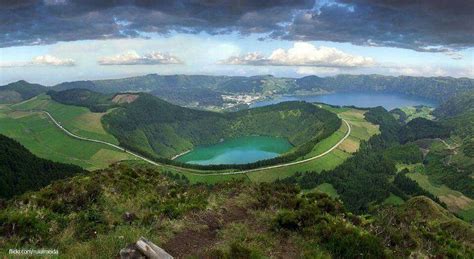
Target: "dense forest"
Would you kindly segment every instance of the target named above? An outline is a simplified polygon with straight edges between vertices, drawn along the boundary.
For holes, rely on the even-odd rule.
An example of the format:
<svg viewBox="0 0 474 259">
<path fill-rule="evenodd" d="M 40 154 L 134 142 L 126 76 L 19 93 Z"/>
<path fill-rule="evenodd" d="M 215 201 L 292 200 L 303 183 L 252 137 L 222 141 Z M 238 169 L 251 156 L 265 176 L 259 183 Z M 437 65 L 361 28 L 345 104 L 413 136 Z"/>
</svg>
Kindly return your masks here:
<svg viewBox="0 0 474 259">
<path fill-rule="evenodd" d="M 84 172 L 84 170 L 76 166 L 58 163 L 36 157 L 25 148 L 17 142 L 0 134 L 0 198 L 9 198 L 27 191 L 36 190 L 56 180 L 66 178 Z"/>
<path fill-rule="evenodd" d="M 338 75 L 331 77 L 326 77 L 308 76 L 296 80 L 297 90 L 315 90 L 320 89 L 330 91 L 371 91 L 397 93 L 424 97 L 442 102 L 448 100 L 449 98 L 474 89 L 474 79 L 464 78 L 440 77 L 422 77 L 400 76 L 396 77 L 392 76 L 372 75 Z"/>
<path fill-rule="evenodd" d="M 5 203 L 0 213 L 0 235 L 2 242 L 0 253 L 13 246 L 30 247 L 53 247 L 58 249 L 64 258 L 74 258 L 99 254 L 106 258 L 117 257 L 120 250 L 143 235 L 176 258 L 198 257 L 203 258 L 266 258 L 270 257 L 293 258 L 405 258 L 415 253 L 420 256 L 434 257 L 471 258 L 474 254 L 471 241 L 474 237 L 473 227 L 458 219 L 428 198 L 420 197 L 411 198 L 399 208 L 390 206 L 374 212 L 372 216 L 360 217 L 348 212 L 343 204 L 320 192 L 302 194 L 300 189 L 294 185 L 261 183 L 257 184 L 234 181 L 212 185 L 190 185 L 172 173 L 161 172 L 157 169 L 135 168 L 124 165 L 116 165 L 107 169 L 56 182 L 39 191 L 22 195 Z M 402 188 L 412 190 L 406 183 L 401 183 Z"/>
<path fill-rule="evenodd" d="M 122 146 L 141 152 L 163 157 L 170 157 L 190 149 L 197 145 L 214 144 L 224 139 L 242 136 L 257 135 L 281 137 L 288 139 L 296 148 L 297 155 L 309 152 L 315 142 L 327 137 L 340 127 L 342 121 L 334 114 L 309 103 L 299 102 L 288 102 L 270 106 L 227 113 L 219 113 L 189 109 L 174 105 L 148 94 L 142 94 L 136 100 L 113 111 L 103 117 L 103 122 L 106 127 L 120 142 Z"/>
<path fill-rule="evenodd" d="M 426 138 L 441 138 L 448 137 L 450 134 L 449 128 L 438 122 L 429 120 L 422 118 L 415 118 L 409 122 L 400 129 L 399 136 L 401 143 L 405 143 L 419 139 Z"/>
<path fill-rule="evenodd" d="M 427 195 L 436 200 L 434 196 L 430 195 L 426 192 L 422 192 L 418 185 L 407 178 L 396 174 L 397 170 L 395 166 L 398 163 L 421 163 L 423 160 L 423 156 L 419 148 L 412 144 L 400 145 L 400 140 L 405 138 L 405 127 L 398 123 L 391 113 L 380 107 L 369 110 L 365 115 L 366 119 L 376 124 L 380 125 L 381 134 L 373 136 L 367 142 L 363 142 L 357 152 L 338 167 L 330 171 L 300 173 L 281 181 L 288 183 L 298 183 L 303 189 L 312 189 L 323 183 L 328 183 L 332 184 L 349 210 L 358 213 L 369 212 L 371 205 L 379 204 L 383 201 L 392 193 L 400 197 L 407 199 L 415 195 Z M 414 135 L 413 140 L 427 137 L 424 135 Z M 392 183 L 391 178 L 397 179 Z"/>
<path fill-rule="evenodd" d="M 435 110 L 434 114 L 439 118 L 439 122 L 451 131 L 451 137 L 460 139 L 460 146 L 457 150 L 453 147 L 445 144 L 433 145 L 426 159 L 427 168 L 432 178 L 438 183 L 443 183 L 453 189 L 460 191 L 470 198 L 474 198 L 474 180 L 472 176 L 474 175 L 474 143 L 474 90 L 452 98 Z"/>
<path fill-rule="evenodd" d="M 434 115 L 438 117 L 445 125 L 453 130 L 454 134 L 458 135 L 463 138 L 472 138 L 474 135 L 474 91 L 470 91 L 450 99 L 446 102 L 442 104 L 434 111 Z"/>
</svg>

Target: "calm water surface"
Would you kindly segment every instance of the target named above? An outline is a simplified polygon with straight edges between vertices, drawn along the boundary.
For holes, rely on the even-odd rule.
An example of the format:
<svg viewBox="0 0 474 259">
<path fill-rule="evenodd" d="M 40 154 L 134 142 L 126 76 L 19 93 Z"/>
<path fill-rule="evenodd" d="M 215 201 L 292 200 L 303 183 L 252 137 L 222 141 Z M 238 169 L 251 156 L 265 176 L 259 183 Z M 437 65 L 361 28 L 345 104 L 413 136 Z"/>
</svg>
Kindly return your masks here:
<svg viewBox="0 0 474 259">
<path fill-rule="evenodd" d="M 292 148 L 292 145 L 287 140 L 283 138 L 260 136 L 248 136 L 224 140 L 224 141 L 214 145 L 204 146 L 197 147 L 190 152 L 175 159 L 178 161 L 194 164 L 205 165 L 228 164 L 244 164 L 276 157 Z"/>
<path fill-rule="evenodd" d="M 257 136 L 249 136 L 239 138 L 229 139 L 217 144 L 208 146 L 201 146 L 196 148 L 190 152 L 175 159 L 179 161 L 194 164 L 206 165 L 225 164 L 243 164 L 276 157 L 292 148 L 292 145 L 285 139 L 281 138 Z M 334 105 L 344 106 L 371 107 L 382 106 L 388 110 L 408 106 L 422 105 L 436 107 L 438 103 L 424 98 L 400 94 L 364 92 L 353 93 L 336 93 L 321 95 L 308 95 L 304 96 L 296 95 L 281 96 L 274 99 L 260 101 L 251 105 L 251 107 L 257 107 L 264 106 L 286 101 L 293 101 L 298 100 L 310 102 L 319 102 Z"/>
<path fill-rule="evenodd" d="M 260 101 L 252 104 L 251 107 L 259 107 L 278 103 L 286 101 L 293 101 L 298 100 L 310 102 L 319 102 L 333 105 L 344 106 L 371 107 L 382 106 L 388 110 L 391 110 L 395 108 L 410 106 L 423 105 L 433 107 L 437 106 L 436 102 L 425 98 L 400 94 L 386 93 L 382 93 L 360 92 L 356 93 L 344 92 L 346 93 L 341 92 L 335 93 L 320 95 L 290 95 L 277 97 L 274 99 Z"/>
</svg>

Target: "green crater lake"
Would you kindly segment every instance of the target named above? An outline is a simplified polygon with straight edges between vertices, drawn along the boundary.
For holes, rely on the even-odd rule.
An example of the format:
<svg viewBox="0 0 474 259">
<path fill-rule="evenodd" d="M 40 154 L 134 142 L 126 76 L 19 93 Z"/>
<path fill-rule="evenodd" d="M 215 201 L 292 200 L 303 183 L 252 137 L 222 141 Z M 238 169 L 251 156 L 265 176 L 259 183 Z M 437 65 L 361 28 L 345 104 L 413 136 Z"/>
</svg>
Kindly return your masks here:
<svg viewBox="0 0 474 259">
<path fill-rule="evenodd" d="M 285 153 L 293 147 L 287 140 L 283 138 L 263 136 L 247 136 L 245 137 L 233 138 L 221 142 L 214 145 L 202 146 L 197 147 L 191 151 L 177 158 L 176 161 L 178 161 L 193 164 L 206 165 L 229 164 L 243 164 L 255 162 L 261 160 L 273 158 Z"/>
</svg>

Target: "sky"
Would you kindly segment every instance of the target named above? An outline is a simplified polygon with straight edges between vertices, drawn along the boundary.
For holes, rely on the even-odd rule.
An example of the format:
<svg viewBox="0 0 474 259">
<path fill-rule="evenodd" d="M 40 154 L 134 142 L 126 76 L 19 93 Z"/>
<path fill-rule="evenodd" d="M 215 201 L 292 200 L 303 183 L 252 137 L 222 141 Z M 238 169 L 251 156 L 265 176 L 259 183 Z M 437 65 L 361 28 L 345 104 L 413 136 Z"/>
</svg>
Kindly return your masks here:
<svg viewBox="0 0 474 259">
<path fill-rule="evenodd" d="M 286 0 L 264 1 L 240 0 L 189 0 L 167 1 L 133 0 L 1 0 L 0 8 L 0 84 L 21 80 L 49 85 L 66 81 L 120 78 L 154 73 L 167 74 L 241 75 L 246 76 L 266 74 L 282 77 L 301 77 L 309 75 L 328 76 L 339 74 L 380 74 L 385 75 L 474 77 L 474 15 L 474 1 L 454 0 L 409 1 L 403 0 Z"/>
</svg>

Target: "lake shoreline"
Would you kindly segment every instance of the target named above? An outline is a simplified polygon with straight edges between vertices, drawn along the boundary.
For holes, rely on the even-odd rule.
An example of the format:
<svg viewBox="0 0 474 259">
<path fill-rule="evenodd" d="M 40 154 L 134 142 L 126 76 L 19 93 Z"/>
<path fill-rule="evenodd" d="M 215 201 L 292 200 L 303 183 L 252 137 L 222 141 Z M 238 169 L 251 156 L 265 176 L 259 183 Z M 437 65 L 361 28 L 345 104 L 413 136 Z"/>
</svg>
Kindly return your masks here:
<svg viewBox="0 0 474 259">
<path fill-rule="evenodd" d="M 245 136 L 226 139 L 212 145 L 198 146 L 191 150 L 178 155 L 174 157 L 175 161 L 192 164 L 200 164 L 204 165 L 219 164 L 245 164 L 255 162 L 261 160 L 270 159 L 281 155 L 295 147 L 286 138 L 269 136 Z"/>
<path fill-rule="evenodd" d="M 174 160 L 180 157 L 181 156 L 182 156 L 192 151 L 194 149 L 190 149 L 188 150 L 183 152 L 176 155 L 171 158 L 171 160 Z"/>
<path fill-rule="evenodd" d="M 421 105 L 435 108 L 439 105 L 438 101 L 423 97 L 412 95 L 389 92 L 373 92 L 369 91 L 367 92 L 329 92 L 323 93 L 319 92 L 311 94 L 287 94 L 275 95 L 249 104 L 249 108 L 254 108 L 266 106 L 288 101 L 304 101 L 312 103 L 322 103 L 342 107 L 346 106 L 365 107 L 363 108 L 382 106 L 388 110 L 410 106 L 416 106 Z"/>
</svg>

